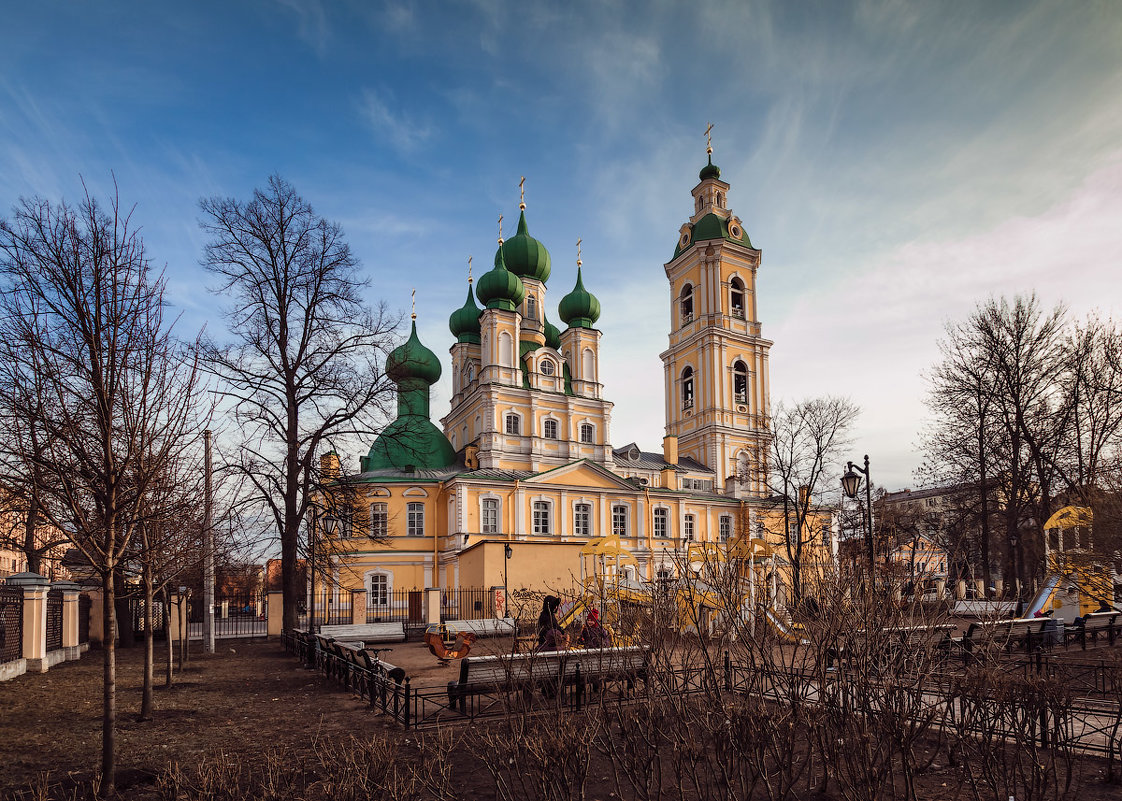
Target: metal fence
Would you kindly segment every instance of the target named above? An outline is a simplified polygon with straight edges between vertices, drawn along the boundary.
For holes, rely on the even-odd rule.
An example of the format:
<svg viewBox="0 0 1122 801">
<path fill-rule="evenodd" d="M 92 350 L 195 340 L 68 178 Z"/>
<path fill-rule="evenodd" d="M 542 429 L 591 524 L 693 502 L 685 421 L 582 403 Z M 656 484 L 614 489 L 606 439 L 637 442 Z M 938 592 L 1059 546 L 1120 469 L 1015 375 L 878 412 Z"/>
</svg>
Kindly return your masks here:
<svg viewBox="0 0 1122 801">
<path fill-rule="evenodd" d="M 0 587 L 0 663 L 15 661 L 22 658 L 23 593 L 21 589 L 15 588 Z"/>
<path fill-rule="evenodd" d="M 62 648 L 63 612 L 63 594 L 61 590 L 53 589 L 48 592 L 46 602 L 46 648 L 48 652 Z"/>
<path fill-rule="evenodd" d="M 262 593 L 216 594 L 215 603 L 215 637 L 220 638 L 237 638 L 264 637 L 267 633 L 267 595 Z M 189 635 L 193 639 L 202 638 L 204 625 L 203 620 L 203 604 L 197 603 L 198 613 L 192 612 Z"/>
<path fill-rule="evenodd" d="M 129 597 L 129 610 L 134 636 L 138 639 L 144 638 L 147 624 L 146 607 L 145 599 L 140 597 Z M 161 600 L 155 599 L 151 605 L 153 638 L 162 640 L 166 638 L 165 615 L 165 607 Z"/>
<path fill-rule="evenodd" d="M 442 621 L 490 619 L 497 617 L 494 601 L 494 593 L 488 589 L 480 588 L 461 588 L 445 589 L 442 593 L 442 600 L 441 613 Z"/>
<path fill-rule="evenodd" d="M 78 607 L 78 635 L 79 643 L 88 643 L 90 636 L 90 619 L 92 607 L 92 598 L 87 594 L 84 593 L 79 596 Z"/>
<path fill-rule="evenodd" d="M 402 622 L 408 628 L 419 628 L 425 626 L 424 601 L 424 590 L 414 588 L 407 590 L 400 590 L 367 596 L 366 623 L 385 622 Z"/>
</svg>

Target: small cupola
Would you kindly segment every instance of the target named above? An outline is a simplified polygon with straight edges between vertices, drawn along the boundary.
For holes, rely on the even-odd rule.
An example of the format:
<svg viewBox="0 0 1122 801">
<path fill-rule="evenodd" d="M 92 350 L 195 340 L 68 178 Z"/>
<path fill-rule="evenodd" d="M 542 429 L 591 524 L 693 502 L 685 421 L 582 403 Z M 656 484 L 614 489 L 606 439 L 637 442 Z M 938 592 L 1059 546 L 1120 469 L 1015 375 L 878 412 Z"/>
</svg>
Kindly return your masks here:
<svg viewBox="0 0 1122 801">
<path fill-rule="evenodd" d="M 464 305 L 451 314 L 449 320 L 449 329 L 458 342 L 480 344 L 481 327 L 480 322 L 481 310 L 476 304 L 470 279 L 469 280 L 466 299 Z"/>
<path fill-rule="evenodd" d="M 500 309 L 508 311 L 515 311 L 525 298 L 526 291 L 521 279 L 507 269 L 503 254 L 502 239 L 496 255 L 495 267 L 481 277 L 476 292 L 480 301 L 487 309 Z"/>
<path fill-rule="evenodd" d="M 571 292 L 564 296 L 559 305 L 559 315 L 569 328 L 593 328 L 600 315 L 601 310 L 600 303 L 596 297 L 586 290 L 583 284 L 581 269 L 578 261 L 578 272 L 575 287 Z"/>
</svg>

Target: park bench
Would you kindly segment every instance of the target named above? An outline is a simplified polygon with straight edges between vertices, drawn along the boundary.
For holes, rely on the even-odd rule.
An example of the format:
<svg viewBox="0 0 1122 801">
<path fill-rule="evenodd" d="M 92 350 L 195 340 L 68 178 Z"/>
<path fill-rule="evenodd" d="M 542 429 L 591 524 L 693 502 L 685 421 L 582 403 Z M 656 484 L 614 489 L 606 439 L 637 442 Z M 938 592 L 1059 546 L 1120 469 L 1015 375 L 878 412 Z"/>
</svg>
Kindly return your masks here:
<svg viewBox="0 0 1122 801">
<path fill-rule="evenodd" d="M 548 697 L 556 696 L 563 687 L 574 685 L 580 694 L 586 684 L 598 685 L 611 681 L 626 681 L 630 689 L 637 678 L 646 681 L 649 646 L 628 646 L 618 648 L 580 649 L 522 654 L 467 657 L 461 660 L 459 680 L 448 682 L 449 705 L 466 714 L 466 700 L 475 695 L 521 692 L 527 696 L 537 687 Z"/>
<path fill-rule="evenodd" d="M 890 627 L 882 629 L 883 634 L 899 644 L 910 647 L 922 647 L 934 644 L 941 648 L 948 648 L 957 625 L 950 623 L 945 624 L 934 624 L 900 627 Z"/>
<path fill-rule="evenodd" d="M 1088 635 L 1092 641 L 1097 641 L 1100 634 L 1105 634 L 1109 645 L 1114 646 L 1117 636 L 1122 633 L 1122 613 L 1113 610 L 1112 612 L 1101 612 L 1089 614 L 1084 617 L 1081 625 L 1066 628 L 1065 633 L 1068 639 L 1075 638 L 1086 651 Z"/>
<path fill-rule="evenodd" d="M 1010 651 L 1020 644 L 1026 652 L 1044 649 L 1063 640 L 1063 623 L 1050 618 L 1042 617 L 980 622 L 971 623 L 966 632 L 955 642 L 960 645 L 965 653 L 971 653 L 985 646 L 1000 647 Z"/>
<path fill-rule="evenodd" d="M 453 636 L 460 633 L 473 633 L 479 637 L 496 636 L 509 636 L 515 634 L 515 621 L 511 618 L 487 618 L 489 619 L 465 620 L 456 620 L 448 621 L 443 624 L 447 633 Z"/>
<path fill-rule="evenodd" d="M 319 634 L 328 637 L 341 641 L 369 643 L 404 642 L 406 638 L 404 624 L 400 622 L 394 623 L 381 623 L 338 625 L 324 625 L 319 628 Z"/>
</svg>

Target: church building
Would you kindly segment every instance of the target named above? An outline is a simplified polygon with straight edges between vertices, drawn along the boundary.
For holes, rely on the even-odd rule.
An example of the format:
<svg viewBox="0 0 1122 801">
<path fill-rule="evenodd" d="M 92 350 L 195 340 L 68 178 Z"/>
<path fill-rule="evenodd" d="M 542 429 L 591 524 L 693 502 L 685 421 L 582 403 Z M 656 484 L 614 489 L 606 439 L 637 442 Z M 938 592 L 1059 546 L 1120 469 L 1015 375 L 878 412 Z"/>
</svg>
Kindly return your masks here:
<svg viewBox="0 0 1122 801">
<path fill-rule="evenodd" d="M 769 431 L 768 340 L 763 338 L 757 312 L 756 280 L 761 254 L 728 204 L 729 183 L 722 181 L 711 150 L 693 192 L 692 214 L 679 230 L 666 265 L 668 342 L 663 354 L 666 423 L 659 450 L 644 450 L 639 443 L 612 445 L 612 403 L 603 392 L 600 351 L 612 344 L 597 327 L 602 305 L 585 282 L 578 253 L 575 276 L 555 276 L 549 250 L 530 234 L 523 201 L 515 235 L 499 242 L 491 269 L 466 287 L 465 304 L 450 314 L 451 409 L 437 427 L 430 418 L 429 390 L 443 375 L 441 360 L 418 338 L 415 320 L 408 340 L 388 356 L 386 373 L 398 386 L 398 414 L 359 461 L 359 472 L 347 478 L 349 508 L 326 527 L 335 542 L 332 572 L 339 590 L 366 589 L 369 608 L 388 603 L 393 589 L 508 586 L 538 590 L 570 588 L 579 576 L 580 551 L 591 539 L 613 534 L 635 560 L 626 570 L 637 580 L 672 579 L 693 542 L 728 543 L 739 535 L 762 536 L 767 516 L 764 500 Z M 338 471 L 338 456 L 329 454 L 324 467 Z"/>
</svg>

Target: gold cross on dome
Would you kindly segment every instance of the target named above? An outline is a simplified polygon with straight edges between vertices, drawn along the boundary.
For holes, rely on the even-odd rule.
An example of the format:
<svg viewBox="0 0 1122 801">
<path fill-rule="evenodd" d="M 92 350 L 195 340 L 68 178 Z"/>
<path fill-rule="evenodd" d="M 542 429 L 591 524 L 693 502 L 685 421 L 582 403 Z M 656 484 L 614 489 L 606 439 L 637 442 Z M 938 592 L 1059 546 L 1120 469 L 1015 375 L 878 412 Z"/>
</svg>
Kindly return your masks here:
<svg viewBox="0 0 1122 801">
<path fill-rule="evenodd" d="M 581 250 L 582 238 L 578 238 L 576 243 L 577 249 L 577 265 L 581 266 L 582 262 L 581 261 Z"/>
<path fill-rule="evenodd" d="M 412 308 L 411 319 L 416 320 L 416 305 L 415 301 L 416 293 L 415 287 L 412 291 Z"/>
<path fill-rule="evenodd" d="M 519 184 L 520 192 L 520 209 L 523 210 L 525 209 L 524 196 L 524 187 L 525 177 L 521 176 Z"/>
<path fill-rule="evenodd" d="M 711 136 L 711 132 L 714 127 L 712 123 L 708 123 L 708 126 L 705 133 L 707 140 L 707 153 L 712 154 Z"/>
<path fill-rule="evenodd" d="M 472 282 L 472 258 L 473 257 L 469 256 L 468 261 L 468 279 L 470 285 Z"/>
<path fill-rule="evenodd" d="M 499 234 L 498 242 L 501 244 L 503 243 L 502 228 L 503 215 L 501 213 L 498 218 Z"/>
</svg>

